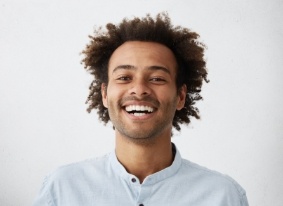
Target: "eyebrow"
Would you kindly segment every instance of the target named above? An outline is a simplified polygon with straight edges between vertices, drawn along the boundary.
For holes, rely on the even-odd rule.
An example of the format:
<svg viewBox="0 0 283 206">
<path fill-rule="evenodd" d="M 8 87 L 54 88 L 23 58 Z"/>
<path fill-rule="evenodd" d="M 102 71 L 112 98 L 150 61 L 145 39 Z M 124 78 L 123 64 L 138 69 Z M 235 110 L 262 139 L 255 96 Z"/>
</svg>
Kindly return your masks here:
<svg viewBox="0 0 283 206">
<path fill-rule="evenodd" d="M 115 67 L 113 71 L 112 72 L 112 73 L 116 72 L 116 71 L 121 69 L 130 70 L 135 70 L 138 68 L 132 65 L 120 65 L 116 67 Z M 169 74 L 170 74 L 170 70 L 165 67 L 161 66 L 150 66 L 145 68 L 153 71 L 160 70 L 161 70 Z"/>
</svg>

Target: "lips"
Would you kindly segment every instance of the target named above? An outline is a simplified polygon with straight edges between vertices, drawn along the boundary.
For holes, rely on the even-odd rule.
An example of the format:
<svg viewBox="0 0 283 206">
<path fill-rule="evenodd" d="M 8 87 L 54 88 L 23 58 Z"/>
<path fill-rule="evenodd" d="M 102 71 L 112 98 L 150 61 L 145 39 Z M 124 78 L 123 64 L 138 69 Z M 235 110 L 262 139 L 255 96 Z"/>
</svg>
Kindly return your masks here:
<svg viewBox="0 0 283 206">
<path fill-rule="evenodd" d="M 157 100 L 149 96 L 146 96 L 141 99 L 138 98 L 134 96 L 128 96 L 126 97 L 125 97 L 118 102 L 118 105 L 128 114 L 130 118 L 146 119 L 152 117 L 153 113 L 156 111 L 160 104 Z"/>
</svg>

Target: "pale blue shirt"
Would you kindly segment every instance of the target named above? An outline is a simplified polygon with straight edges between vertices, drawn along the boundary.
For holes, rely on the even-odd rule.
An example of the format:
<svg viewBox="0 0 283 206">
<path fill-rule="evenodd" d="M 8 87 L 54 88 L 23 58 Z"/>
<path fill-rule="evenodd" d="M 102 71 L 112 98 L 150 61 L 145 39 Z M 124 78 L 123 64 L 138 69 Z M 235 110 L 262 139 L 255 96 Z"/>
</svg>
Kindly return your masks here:
<svg viewBox="0 0 283 206">
<path fill-rule="evenodd" d="M 242 187 L 231 178 L 214 171 L 205 168 L 181 158 L 179 151 L 176 148 L 176 153 L 172 165 L 164 169 L 145 178 L 141 185 L 136 176 L 129 174 L 117 159 L 114 151 L 111 153 L 102 157 L 88 160 L 61 167 L 45 178 L 42 188 L 33 205 L 34 206 L 160 206 L 248 206 L 248 203 L 245 192 Z"/>
</svg>

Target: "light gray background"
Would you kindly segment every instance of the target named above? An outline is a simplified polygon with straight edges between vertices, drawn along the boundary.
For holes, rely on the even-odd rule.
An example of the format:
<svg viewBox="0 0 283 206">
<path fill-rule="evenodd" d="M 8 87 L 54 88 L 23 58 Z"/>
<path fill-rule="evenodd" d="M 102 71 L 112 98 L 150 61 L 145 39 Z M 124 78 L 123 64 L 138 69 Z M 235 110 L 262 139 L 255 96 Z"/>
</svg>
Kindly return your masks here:
<svg viewBox="0 0 283 206">
<path fill-rule="evenodd" d="M 166 0 L 161 1 L 155 0 L 90 0 L 86 1 L 64 0 L 38 0 L 22 1 L 0 0 L 0 141 L 0 206 L 19 206 L 30 205 L 40 188 L 44 176 L 59 166 L 107 153 L 114 148 L 114 139 L 111 124 L 106 127 L 98 122 L 96 112 L 87 115 L 85 102 L 91 77 L 84 70 L 80 62 L 82 58 L 79 54 L 89 40 L 87 36 L 92 33 L 93 29 L 108 22 L 118 23 L 123 17 L 143 16 L 147 13 L 156 14 L 161 11 L 169 11 L 173 24 L 188 27 L 200 34 L 202 40 L 208 47 L 206 54 L 210 83 L 204 85 L 202 94 L 205 100 L 198 104 L 203 118 L 199 121 L 193 121 L 189 127 L 184 127 L 173 139 L 180 150 L 183 157 L 212 169 L 228 174 L 238 181 L 246 189 L 250 206 L 281 206 L 283 202 L 283 134 L 282 129 L 283 123 L 282 75 L 283 25 L 282 20 L 283 0 L 244 0 L 240 1 L 222 0 Z"/>
</svg>

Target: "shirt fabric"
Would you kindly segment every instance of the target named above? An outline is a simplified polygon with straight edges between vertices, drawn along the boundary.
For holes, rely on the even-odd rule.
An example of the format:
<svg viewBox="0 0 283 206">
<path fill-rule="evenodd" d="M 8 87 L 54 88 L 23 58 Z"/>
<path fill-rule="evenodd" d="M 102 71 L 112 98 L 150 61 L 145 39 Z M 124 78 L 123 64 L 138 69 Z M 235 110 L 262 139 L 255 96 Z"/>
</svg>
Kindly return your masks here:
<svg viewBox="0 0 283 206">
<path fill-rule="evenodd" d="M 248 206 L 248 203 L 245 192 L 242 187 L 231 178 L 227 176 L 200 166 L 187 160 L 181 158 L 179 151 L 176 148 L 176 153 L 172 165 L 154 174 L 147 176 L 141 184 L 136 176 L 129 174 L 117 159 L 114 151 L 102 157 L 83 161 L 60 167 L 45 178 L 39 194 L 34 202 L 33 206 L 160 206 Z"/>
</svg>

